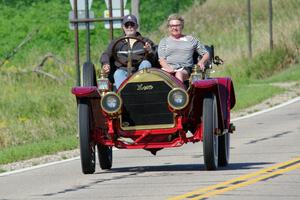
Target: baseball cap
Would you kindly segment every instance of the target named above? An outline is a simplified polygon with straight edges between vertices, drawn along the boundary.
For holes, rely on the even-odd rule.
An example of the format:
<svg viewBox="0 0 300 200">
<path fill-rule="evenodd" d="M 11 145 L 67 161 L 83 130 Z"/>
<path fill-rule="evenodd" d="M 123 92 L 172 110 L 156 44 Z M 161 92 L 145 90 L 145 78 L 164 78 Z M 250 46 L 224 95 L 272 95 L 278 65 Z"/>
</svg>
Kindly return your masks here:
<svg viewBox="0 0 300 200">
<path fill-rule="evenodd" d="M 127 15 L 123 17 L 122 25 L 123 23 L 123 25 L 127 23 L 127 22 L 131 22 L 135 24 L 137 24 L 137 18 L 133 15 L 129 14 L 131 15 Z"/>
</svg>

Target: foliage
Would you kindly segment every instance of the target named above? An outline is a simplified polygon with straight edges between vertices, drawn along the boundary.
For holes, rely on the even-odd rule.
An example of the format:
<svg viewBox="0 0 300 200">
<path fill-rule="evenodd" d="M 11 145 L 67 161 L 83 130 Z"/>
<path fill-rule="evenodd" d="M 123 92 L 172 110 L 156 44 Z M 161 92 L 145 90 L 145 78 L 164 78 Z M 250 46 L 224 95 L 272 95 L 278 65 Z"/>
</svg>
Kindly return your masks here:
<svg viewBox="0 0 300 200">
<path fill-rule="evenodd" d="M 28 34 L 35 30 L 39 30 L 38 34 L 34 36 L 30 42 L 23 48 L 16 55 L 10 62 L 15 65 L 24 67 L 24 65 L 32 65 L 36 60 L 35 58 L 50 52 L 65 58 L 70 61 L 73 60 L 73 56 L 68 52 L 73 52 L 73 43 L 74 33 L 69 28 L 69 23 L 68 16 L 71 9 L 69 1 L 51 0 L 36 1 L 30 0 L 22 1 L 14 0 L 12 1 L 2 0 L 2 5 L 0 2 L 0 26 L 5 28 L 0 30 L 0 60 L 13 50 L 16 46 L 20 44 Z M 148 1 L 141 1 L 141 31 L 154 31 L 160 24 L 170 13 L 185 9 L 193 3 L 193 0 L 179 0 L 175 1 L 175 7 L 167 5 L 174 4 L 174 0 L 166 0 L 159 3 L 162 6 L 157 6 L 157 0 L 152 0 Z M 108 34 L 108 30 L 102 28 L 104 23 L 95 24 L 96 29 L 91 31 L 92 56 L 95 63 L 98 60 L 99 54 L 109 42 Z M 105 3 L 100 1 L 94 1 L 92 9 L 97 17 L 103 16 L 103 12 L 106 8 Z M 85 36 L 83 31 L 80 31 L 80 41 L 81 53 L 85 52 L 84 48 Z M 127 9 L 130 8 L 130 0 L 127 4 Z M 119 35 L 121 31 L 116 31 L 115 35 Z"/>
<path fill-rule="evenodd" d="M 162 21 L 166 20 L 166 19 L 170 13 L 176 13 L 181 12 L 189 7 L 194 3 L 197 2 L 202 3 L 206 1 L 207 0 L 168 0 L 160 1 L 158 7 L 158 3 L 157 0 L 148 0 L 146 1 L 141 1 L 141 3 L 140 10 L 144 13 L 145 11 L 149 11 L 152 13 L 146 13 L 142 15 L 141 16 L 142 31 L 150 32 L 151 31 L 155 31 L 160 25 Z"/>
<path fill-rule="evenodd" d="M 229 64 L 225 69 L 225 73 L 235 78 L 238 83 L 242 83 L 249 82 L 249 80 L 264 79 L 269 77 L 287 68 L 292 64 L 296 62 L 296 56 L 291 50 L 281 47 L 277 47 L 271 51 L 267 50 L 257 55 L 250 59 L 245 57 L 236 62 L 234 66 Z"/>
<path fill-rule="evenodd" d="M 32 65 L 33 62 L 36 62 L 35 58 L 50 52 L 57 54 L 65 51 L 66 47 L 71 46 L 73 41 L 72 40 L 71 33 L 67 28 L 68 21 L 67 18 L 67 10 L 69 10 L 69 5 L 65 3 L 61 3 L 60 1 L 51 1 L 51 6 L 48 5 L 47 1 L 43 2 L 33 3 L 29 5 L 24 3 L 24 4 L 19 1 L 21 7 L 8 7 L 0 4 L 1 13 L 0 14 L 0 19 L 1 26 L 6 28 L 0 29 L 0 34 L 1 38 L 0 43 L 1 47 L 0 54 L 0 60 L 9 53 L 23 41 L 26 36 L 34 30 L 38 30 L 38 34 L 34 36 L 28 44 L 18 52 L 11 62 L 17 65 L 22 65 L 27 64 Z"/>
</svg>

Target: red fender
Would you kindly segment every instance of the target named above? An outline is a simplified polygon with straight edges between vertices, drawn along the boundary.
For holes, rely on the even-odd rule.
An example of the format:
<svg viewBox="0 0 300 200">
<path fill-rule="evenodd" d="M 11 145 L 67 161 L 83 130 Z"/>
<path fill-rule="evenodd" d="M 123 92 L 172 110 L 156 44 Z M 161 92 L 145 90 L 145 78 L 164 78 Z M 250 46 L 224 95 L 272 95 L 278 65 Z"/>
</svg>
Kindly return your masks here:
<svg viewBox="0 0 300 200">
<path fill-rule="evenodd" d="M 100 94 L 99 94 L 96 86 L 87 86 L 83 87 L 73 87 L 71 91 L 77 98 L 87 97 L 94 98 L 100 98 Z"/>
<path fill-rule="evenodd" d="M 236 101 L 235 96 L 233 84 L 230 77 L 223 77 L 221 78 L 215 78 L 196 81 L 197 82 L 193 83 L 189 91 L 191 99 L 190 109 L 189 110 L 193 112 L 192 115 L 195 120 L 195 124 L 199 124 L 202 113 L 202 103 L 203 99 L 206 94 L 211 92 L 215 95 L 217 99 L 218 109 L 218 118 L 220 126 L 222 130 L 229 128 L 230 120 L 230 111 L 234 106 Z"/>
</svg>

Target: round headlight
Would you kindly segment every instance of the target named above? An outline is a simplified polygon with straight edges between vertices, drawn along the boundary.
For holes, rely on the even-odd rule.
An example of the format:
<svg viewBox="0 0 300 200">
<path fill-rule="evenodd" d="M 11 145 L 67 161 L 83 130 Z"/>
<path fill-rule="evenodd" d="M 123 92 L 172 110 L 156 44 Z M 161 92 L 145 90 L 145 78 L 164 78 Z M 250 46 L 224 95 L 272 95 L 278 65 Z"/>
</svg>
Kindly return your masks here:
<svg viewBox="0 0 300 200">
<path fill-rule="evenodd" d="M 104 111 L 109 114 L 113 114 L 117 112 L 121 109 L 122 100 L 121 99 L 116 93 L 112 92 L 108 92 L 102 97 L 101 102 L 101 106 Z"/>
<path fill-rule="evenodd" d="M 187 106 L 189 98 L 188 99 L 188 95 L 186 91 L 180 88 L 175 88 L 171 90 L 168 95 L 168 102 L 171 107 L 176 110 L 179 110 L 185 108 Z"/>
</svg>

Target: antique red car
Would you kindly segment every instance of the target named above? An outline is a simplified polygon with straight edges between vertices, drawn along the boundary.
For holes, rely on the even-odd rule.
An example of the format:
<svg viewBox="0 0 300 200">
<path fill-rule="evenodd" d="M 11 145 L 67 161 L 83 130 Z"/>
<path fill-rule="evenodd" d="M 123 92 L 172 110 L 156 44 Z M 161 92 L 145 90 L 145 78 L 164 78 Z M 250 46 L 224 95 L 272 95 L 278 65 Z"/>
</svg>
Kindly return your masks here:
<svg viewBox="0 0 300 200">
<path fill-rule="evenodd" d="M 183 83 L 168 73 L 160 69 L 160 65 L 151 68 L 138 71 L 127 78 L 118 90 L 114 90 L 111 83 L 105 74 L 96 74 L 93 63 L 85 63 L 82 70 L 82 86 L 72 87 L 72 93 L 76 96 L 78 107 L 78 124 L 82 170 L 84 174 L 90 174 L 95 172 L 96 154 L 98 157 L 101 169 L 108 169 L 112 167 L 113 147 L 121 149 L 144 149 L 155 155 L 157 151 L 167 148 L 179 147 L 189 142 L 193 143 L 203 141 L 204 162 L 207 170 L 214 170 L 221 166 L 225 166 L 229 163 L 230 135 L 234 130 L 234 126 L 230 122 L 230 110 L 235 106 L 235 96 L 232 80 L 228 77 L 210 77 L 210 71 L 214 63 L 218 63 L 218 57 L 214 57 L 213 48 L 211 48 L 211 61 L 204 71 L 200 71 L 195 67 L 188 83 Z M 120 60 L 130 72 L 133 59 L 138 54 L 141 60 L 144 52 L 142 48 L 134 51 L 130 49 L 119 52 L 114 51 L 115 59 Z M 123 37 L 119 40 L 135 39 Z"/>
</svg>

